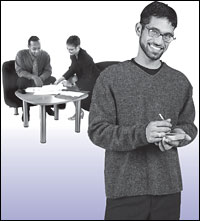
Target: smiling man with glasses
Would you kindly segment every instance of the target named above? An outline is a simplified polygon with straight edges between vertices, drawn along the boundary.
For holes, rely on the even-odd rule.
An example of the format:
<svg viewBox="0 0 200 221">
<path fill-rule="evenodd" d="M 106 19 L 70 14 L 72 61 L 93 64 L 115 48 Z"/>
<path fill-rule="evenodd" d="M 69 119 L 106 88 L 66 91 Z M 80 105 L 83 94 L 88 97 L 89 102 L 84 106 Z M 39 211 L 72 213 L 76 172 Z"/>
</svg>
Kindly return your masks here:
<svg viewBox="0 0 200 221">
<path fill-rule="evenodd" d="M 105 168 L 106 206 L 105 219 L 112 220 L 178 220 L 180 217 L 180 202 L 182 187 L 181 173 L 179 164 L 177 148 L 187 145 L 193 141 L 197 133 L 197 129 L 194 124 L 195 110 L 192 95 L 192 86 L 184 74 L 170 67 L 159 59 L 168 48 L 171 42 L 175 39 L 174 35 L 174 31 L 177 26 L 177 17 L 176 12 L 172 8 L 165 4 L 160 2 L 153 2 L 146 6 L 142 12 L 140 22 L 136 24 L 135 29 L 139 39 L 139 48 L 137 56 L 132 59 L 110 67 L 103 71 L 97 80 L 93 93 L 89 117 L 89 122 L 88 135 L 93 143 L 105 149 Z"/>
<path fill-rule="evenodd" d="M 174 29 L 175 29 L 177 25 L 176 14 L 173 15 L 173 8 L 172 11 L 167 16 L 169 17 L 161 16 L 163 17 L 156 16 L 146 17 L 146 13 L 149 13 L 144 10 L 142 15 L 141 13 L 141 20 L 140 22 L 136 24 L 136 31 L 137 35 L 140 37 L 140 46 L 139 50 L 138 55 L 135 59 L 136 62 L 140 64 L 141 63 L 144 67 L 148 67 L 153 69 L 156 68 L 161 65 L 161 61 L 159 60 L 163 53 L 167 50 L 170 43 L 174 40 L 175 40 L 174 33 Z M 168 13 L 166 12 L 168 11 L 164 12 L 162 13 Z M 152 59 L 152 62 L 148 62 L 151 61 Z"/>
</svg>

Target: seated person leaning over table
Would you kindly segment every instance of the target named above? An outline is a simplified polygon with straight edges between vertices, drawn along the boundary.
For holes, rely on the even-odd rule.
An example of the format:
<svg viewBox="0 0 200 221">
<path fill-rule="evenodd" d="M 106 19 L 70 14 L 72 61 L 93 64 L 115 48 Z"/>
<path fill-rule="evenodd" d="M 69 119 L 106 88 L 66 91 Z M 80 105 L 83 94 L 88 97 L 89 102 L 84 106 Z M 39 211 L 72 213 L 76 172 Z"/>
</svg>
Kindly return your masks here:
<svg viewBox="0 0 200 221">
<path fill-rule="evenodd" d="M 71 60 L 72 61 L 71 65 L 66 73 L 54 83 L 57 84 L 63 81 L 64 80 L 68 80 L 62 84 L 65 86 L 69 86 L 67 87 L 73 86 L 75 83 L 80 90 L 89 91 L 89 96 L 85 99 L 81 101 L 81 107 L 86 110 L 89 111 L 91 100 L 92 91 L 97 78 L 99 75 L 100 71 L 97 67 L 92 58 L 85 50 L 80 47 L 80 38 L 77 36 L 70 36 L 67 40 L 66 45 L 67 43 L 67 50 L 69 51 Z M 75 120 L 75 115 L 74 115 L 68 119 L 70 120 Z M 81 110 L 81 118 L 83 118 L 84 114 L 83 110 Z"/>
<path fill-rule="evenodd" d="M 52 68 L 50 64 L 50 57 L 48 53 L 41 49 L 40 39 L 36 36 L 31 36 L 28 41 L 28 49 L 20 50 L 17 54 L 15 61 L 15 66 L 16 72 L 19 77 L 17 81 L 18 90 L 21 92 L 28 87 L 40 87 L 44 85 L 48 85 L 54 83 L 56 79 L 55 78 L 51 76 L 52 72 Z M 49 115 L 54 116 L 54 112 L 51 108 L 51 106 L 46 106 L 46 111 Z M 30 118 L 29 111 L 30 111 L 30 107 L 28 104 L 28 119 Z M 23 114 L 22 116 L 22 121 L 23 119 Z"/>
</svg>

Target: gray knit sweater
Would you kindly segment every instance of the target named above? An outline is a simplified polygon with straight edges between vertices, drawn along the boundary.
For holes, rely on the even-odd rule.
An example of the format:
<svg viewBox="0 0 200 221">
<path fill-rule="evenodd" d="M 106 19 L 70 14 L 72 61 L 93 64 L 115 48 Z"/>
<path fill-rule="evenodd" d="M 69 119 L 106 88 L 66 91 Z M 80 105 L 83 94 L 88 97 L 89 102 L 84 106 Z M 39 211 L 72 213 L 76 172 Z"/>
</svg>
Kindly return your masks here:
<svg viewBox="0 0 200 221">
<path fill-rule="evenodd" d="M 169 194 L 178 192 L 182 190 L 181 174 L 178 156 L 177 148 L 173 148 L 169 151 L 161 152 L 158 146 L 147 142 L 145 130 L 149 122 L 160 120 L 159 113 L 163 115 L 165 119 L 171 118 L 173 127 L 181 128 L 194 139 L 197 133 L 197 130 L 194 124 L 195 111 L 192 96 L 192 87 L 187 78 L 180 72 L 171 68 L 164 63 L 159 71 L 154 75 L 149 75 L 129 60 L 116 65 L 111 66 L 102 72 L 96 83 L 93 93 L 92 101 L 90 109 L 88 135 L 93 143 L 105 149 L 105 178 L 106 196 L 109 198 L 115 198 L 127 196 L 144 195 L 150 194 L 155 195 Z M 183 142 L 182 146 L 188 144 Z"/>
</svg>

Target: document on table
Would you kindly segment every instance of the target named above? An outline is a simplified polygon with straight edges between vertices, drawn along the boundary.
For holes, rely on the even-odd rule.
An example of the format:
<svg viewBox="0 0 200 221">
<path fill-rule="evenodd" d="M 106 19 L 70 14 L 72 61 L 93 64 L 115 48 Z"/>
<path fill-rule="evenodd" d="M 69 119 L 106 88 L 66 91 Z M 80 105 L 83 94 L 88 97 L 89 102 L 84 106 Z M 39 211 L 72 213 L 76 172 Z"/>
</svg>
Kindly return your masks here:
<svg viewBox="0 0 200 221">
<path fill-rule="evenodd" d="M 73 97 L 79 97 L 85 94 L 82 92 L 68 91 L 61 91 L 56 95 L 61 95 Z"/>
<path fill-rule="evenodd" d="M 57 84 L 59 85 L 45 85 L 41 87 L 30 87 L 26 89 L 26 92 L 29 93 L 33 93 L 35 95 L 60 95 L 68 97 L 79 97 L 85 94 L 83 93 L 85 92 L 77 91 L 73 91 L 73 88 L 72 91 L 69 90 L 61 84 Z"/>
<path fill-rule="evenodd" d="M 30 87 L 26 89 L 26 92 L 33 93 L 35 94 L 33 95 L 42 95 L 57 94 L 62 90 L 66 88 L 61 84 L 57 84 L 59 85 L 45 85 L 41 87 Z"/>
</svg>

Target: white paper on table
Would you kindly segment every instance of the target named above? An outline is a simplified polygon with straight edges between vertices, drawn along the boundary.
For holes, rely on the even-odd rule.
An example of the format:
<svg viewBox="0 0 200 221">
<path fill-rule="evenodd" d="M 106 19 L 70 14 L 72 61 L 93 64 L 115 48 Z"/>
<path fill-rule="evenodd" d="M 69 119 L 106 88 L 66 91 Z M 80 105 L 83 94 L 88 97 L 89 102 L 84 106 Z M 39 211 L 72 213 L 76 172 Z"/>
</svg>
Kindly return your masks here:
<svg viewBox="0 0 200 221">
<path fill-rule="evenodd" d="M 61 91 L 57 94 L 62 95 L 74 97 L 79 97 L 85 94 L 82 92 L 66 91 Z"/>
<path fill-rule="evenodd" d="M 56 84 L 58 85 L 51 84 L 53 85 L 45 85 L 41 87 L 43 89 L 41 90 L 49 91 L 53 91 L 65 89 L 67 88 L 65 87 L 61 84 Z"/>
<path fill-rule="evenodd" d="M 38 89 L 39 91 L 39 87 L 29 87 L 24 90 L 28 93 L 33 93 L 37 91 Z"/>
<path fill-rule="evenodd" d="M 58 94 L 58 91 L 38 91 L 34 92 L 34 95 L 53 95 L 56 94 L 54 95 Z"/>
<path fill-rule="evenodd" d="M 57 84 L 59 85 L 45 85 L 41 87 L 30 87 L 26 89 L 26 92 L 34 93 L 34 95 L 43 95 L 54 94 L 58 94 L 62 89 L 66 89 L 66 87 L 65 87 L 61 84 Z"/>
</svg>

